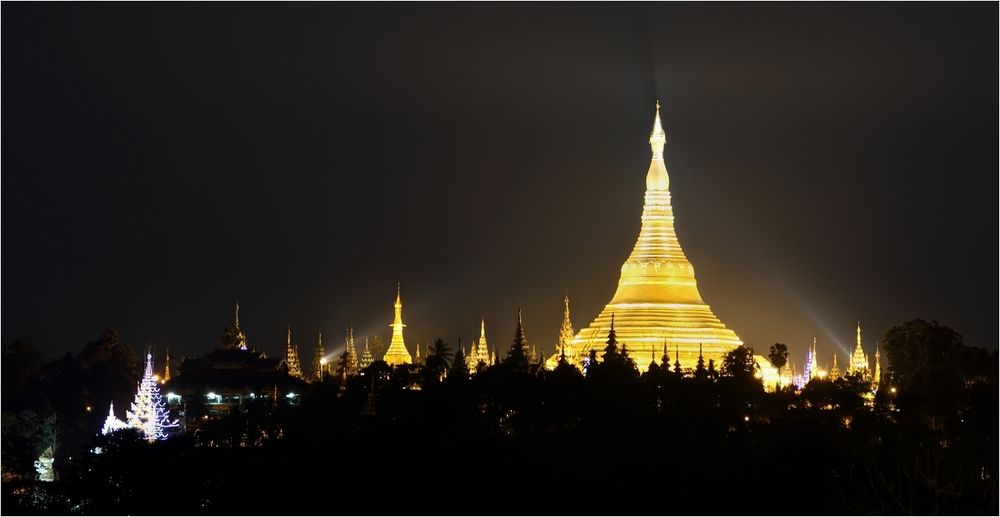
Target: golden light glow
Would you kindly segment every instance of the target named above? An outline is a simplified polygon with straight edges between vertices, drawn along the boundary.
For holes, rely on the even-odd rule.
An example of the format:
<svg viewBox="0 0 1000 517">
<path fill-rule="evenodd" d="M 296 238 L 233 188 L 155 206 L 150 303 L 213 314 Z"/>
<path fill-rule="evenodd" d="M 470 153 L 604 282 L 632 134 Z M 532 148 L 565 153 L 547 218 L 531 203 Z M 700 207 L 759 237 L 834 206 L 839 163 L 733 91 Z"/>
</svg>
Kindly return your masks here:
<svg viewBox="0 0 1000 517">
<path fill-rule="evenodd" d="M 391 365 L 407 364 L 411 363 L 411 356 L 405 345 L 403 335 L 403 329 L 406 325 L 402 321 L 401 313 L 402 305 L 399 285 L 397 283 L 397 297 L 394 306 L 394 321 L 392 325 L 393 332 L 389 347 L 382 360 Z"/>
<path fill-rule="evenodd" d="M 855 375 L 860 374 L 864 380 L 868 380 L 870 375 L 868 355 L 864 352 L 861 343 L 861 333 L 860 322 L 858 322 L 856 331 L 857 333 L 856 342 L 856 346 L 851 355 L 848 371 L 848 374 Z"/>
<path fill-rule="evenodd" d="M 720 368 L 724 354 L 743 343 L 738 336 L 721 322 L 703 300 L 698 290 L 693 267 L 682 250 L 675 231 L 669 186 L 669 178 L 663 158 L 665 136 L 657 109 L 650 141 L 652 158 L 646 177 L 645 200 L 639 235 L 634 248 L 622 267 L 618 287 L 610 302 L 591 324 L 578 332 L 568 347 L 567 356 L 586 357 L 590 350 L 603 350 L 613 314 L 618 341 L 626 346 L 633 358 L 644 358 L 636 363 L 642 372 L 648 368 L 650 356 L 660 359 L 667 348 L 673 357 L 676 349 L 683 368 L 694 368 L 701 346 L 706 364 L 710 358 Z M 549 364 L 558 360 L 558 349 Z"/>
</svg>

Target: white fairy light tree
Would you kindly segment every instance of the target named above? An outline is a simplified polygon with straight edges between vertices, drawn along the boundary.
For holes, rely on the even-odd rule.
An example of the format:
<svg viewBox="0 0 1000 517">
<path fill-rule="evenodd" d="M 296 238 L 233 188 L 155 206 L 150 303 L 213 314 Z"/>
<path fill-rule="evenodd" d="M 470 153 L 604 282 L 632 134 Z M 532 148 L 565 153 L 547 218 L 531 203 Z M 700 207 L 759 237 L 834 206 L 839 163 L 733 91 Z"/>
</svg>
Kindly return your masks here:
<svg viewBox="0 0 1000 517">
<path fill-rule="evenodd" d="M 128 426 L 142 431 L 149 442 L 166 438 L 165 429 L 178 426 L 178 421 L 170 420 L 167 408 L 160 395 L 159 388 L 153 377 L 152 355 L 147 353 L 144 375 L 139 383 L 135 399 L 130 408 L 126 413 L 126 422 Z"/>
<path fill-rule="evenodd" d="M 104 425 L 102 429 L 102 434 L 106 435 L 122 429 L 131 427 L 125 422 L 117 418 L 114 413 L 113 401 L 109 410 L 109 414 L 105 421 Z"/>
</svg>

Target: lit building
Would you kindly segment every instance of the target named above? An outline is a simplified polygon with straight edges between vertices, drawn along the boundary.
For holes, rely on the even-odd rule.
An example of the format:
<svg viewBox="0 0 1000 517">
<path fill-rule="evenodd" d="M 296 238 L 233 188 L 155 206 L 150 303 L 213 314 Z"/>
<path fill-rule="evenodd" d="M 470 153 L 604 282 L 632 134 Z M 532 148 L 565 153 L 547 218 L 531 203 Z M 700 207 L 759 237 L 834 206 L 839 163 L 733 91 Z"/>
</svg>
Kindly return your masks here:
<svg viewBox="0 0 1000 517">
<path fill-rule="evenodd" d="M 344 377 L 356 375 L 359 369 L 358 355 L 355 347 L 353 335 L 353 327 L 349 325 L 345 339 L 345 349 L 340 358 L 340 369 Z M 366 351 L 367 349 L 367 340 L 366 342 Z M 371 355 L 369 350 L 368 354 Z"/>
<path fill-rule="evenodd" d="M 586 357 L 591 350 L 602 351 L 609 330 L 612 313 L 616 316 L 616 329 L 619 341 L 625 343 L 633 357 L 647 357 L 659 350 L 665 340 L 679 351 L 681 363 L 693 365 L 697 362 L 699 345 L 703 344 L 705 360 L 712 359 L 719 365 L 727 352 L 743 344 L 738 336 L 721 322 L 703 300 L 698 290 L 693 267 L 682 250 L 675 232 L 668 173 L 663 158 L 665 139 L 658 104 L 650 140 L 652 158 L 646 177 L 646 192 L 639 236 L 632 252 L 621 268 L 621 275 L 615 295 L 595 320 L 576 334 L 568 348 L 578 357 Z M 641 360 L 640 370 L 645 370 L 649 364 Z M 551 361 L 557 361 L 560 350 L 556 350 Z M 758 357 L 758 364 L 765 365 L 766 359 Z"/>
<path fill-rule="evenodd" d="M 318 335 L 318 341 L 314 351 L 312 376 L 311 377 L 314 382 L 322 382 L 325 374 L 326 361 L 325 358 L 325 351 L 322 339 L 322 332 L 320 331 Z"/>
<path fill-rule="evenodd" d="M 836 379 L 840 377 L 840 371 L 838 366 L 837 355 L 835 351 L 833 358 L 833 365 L 830 371 L 830 379 Z"/>
<path fill-rule="evenodd" d="M 880 355 L 877 340 L 876 344 L 874 360 L 874 373 L 871 380 L 872 386 L 872 391 L 876 393 L 882 380 L 881 378 Z"/>
<path fill-rule="evenodd" d="M 394 321 L 391 326 L 393 330 L 392 337 L 388 348 L 382 359 L 388 364 L 393 365 L 407 364 L 411 363 L 411 356 L 405 345 L 403 334 L 403 329 L 406 325 L 402 323 L 401 311 L 402 307 L 399 283 L 397 286 L 397 297 L 394 304 Z"/>
<path fill-rule="evenodd" d="M 795 367 L 793 362 L 789 361 L 782 369 L 780 376 L 781 384 L 784 386 L 793 386 L 798 387 L 798 382 L 799 380 L 795 373 Z"/>
<path fill-rule="evenodd" d="M 113 402 L 111 402 L 108 416 L 105 421 L 101 432 L 103 435 L 107 435 L 122 429 L 125 429 L 130 427 L 128 423 L 117 418 L 114 412 Z"/>
<path fill-rule="evenodd" d="M 271 358 L 247 345 L 245 332 L 239 327 L 238 304 L 235 320 L 223 336 L 223 346 L 196 358 L 182 358 L 175 374 L 163 387 L 166 404 L 182 418 L 182 423 L 190 429 L 199 427 L 206 420 L 227 415 L 243 404 L 259 401 L 265 401 L 297 404 L 300 396 L 309 386 L 299 378 L 292 377 L 286 361 L 281 357 Z M 109 419 L 110 425 L 114 426 L 114 419 Z"/>
<path fill-rule="evenodd" d="M 360 358 L 359 365 L 360 370 L 364 370 L 374 362 L 374 358 L 369 346 L 368 337 L 365 340 L 365 346 Z"/>
<path fill-rule="evenodd" d="M 292 332 L 291 325 L 288 326 L 286 347 L 284 360 L 288 368 L 288 374 L 299 379 L 304 377 L 299 360 L 298 348 L 297 344 L 293 344 L 292 337 Z"/>
<path fill-rule="evenodd" d="M 223 347 L 228 349 L 249 350 L 246 334 L 240 325 L 240 307 L 238 301 L 236 301 L 234 311 L 234 320 L 229 326 L 225 328 L 221 339 Z"/>
<path fill-rule="evenodd" d="M 550 370 L 555 368 L 562 357 L 570 364 L 581 365 L 583 359 L 577 352 L 574 346 L 574 331 L 570 316 L 568 292 L 564 298 L 563 320 L 560 329 L 559 338 L 555 348 L 555 353 L 546 362 L 546 367 Z M 655 357 L 657 350 L 655 347 L 650 347 L 650 355 Z"/>
<path fill-rule="evenodd" d="M 475 372 L 478 364 L 481 361 L 489 366 L 491 360 L 487 340 L 485 334 L 485 319 L 481 319 L 481 330 L 479 338 L 473 341 L 471 345 L 469 354 L 467 356 L 467 365 L 471 373 Z"/>
<path fill-rule="evenodd" d="M 807 349 L 806 359 L 804 367 L 801 375 L 794 377 L 794 384 L 799 387 L 803 387 L 811 380 L 815 378 L 822 379 L 828 377 L 828 372 L 823 368 L 819 366 L 816 342 L 816 338 L 814 338 L 811 347 Z"/>
<path fill-rule="evenodd" d="M 849 367 L 847 371 L 847 375 L 860 375 L 863 379 L 868 380 L 870 375 L 869 364 L 868 358 L 862 347 L 861 340 L 861 331 L 860 324 L 858 321 L 857 329 L 856 346 L 851 356 Z"/>
</svg>

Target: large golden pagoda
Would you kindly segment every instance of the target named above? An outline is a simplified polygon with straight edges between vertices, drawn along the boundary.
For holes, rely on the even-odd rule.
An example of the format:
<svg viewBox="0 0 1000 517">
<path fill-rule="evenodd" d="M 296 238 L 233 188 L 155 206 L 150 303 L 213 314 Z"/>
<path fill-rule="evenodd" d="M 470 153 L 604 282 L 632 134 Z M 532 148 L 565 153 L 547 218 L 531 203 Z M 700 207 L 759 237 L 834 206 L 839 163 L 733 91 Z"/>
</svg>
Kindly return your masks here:
<svg viewBox="0 0 1000 517">
<path fill-rule="evenodd" d="M 644 358 L 636 363 L 641 371 L 648 368 L 647 358 L 655 355 L 667 345 L 677 351 L 682 368 L 693 368 L 696 364 L 701 346 L 705 361 L 712 359 L 720 366 L 725 353 L 742 344 L 741 339 L 715 316 L 698 291 L 693 268 L 681 248 L 675 231 L 668 176 L 663 157 L 665 138 L 657 101 L 655 118 L 650 139 L 652 158 L 646 177 L 646 192 L 640 232 L 634 248 L 622 267 L 618 287 L 612 299 L 592 323 L 578 332 L 572 342 L 572 355 L 579 358 L 586 357 L 592 349 L 603 350 L 613 315 L 618 341 L 625 344 L 632 358 Z"/>
<path fill-rule="evenodd" d="M 397 297 L 394 306 L 394 321 L 391 326 L 393 330 L 392 336 L 389 347 L 385 353 L 383 359 L 387 363 L 391 365 L 407 364 L 411 363 L 411 356 L 405 345 L 403 337 L 403 329 L 406 325 L 402 321 L 401 312 L 402 306 L 399 286 L 397 283 Z"/>
</svg>

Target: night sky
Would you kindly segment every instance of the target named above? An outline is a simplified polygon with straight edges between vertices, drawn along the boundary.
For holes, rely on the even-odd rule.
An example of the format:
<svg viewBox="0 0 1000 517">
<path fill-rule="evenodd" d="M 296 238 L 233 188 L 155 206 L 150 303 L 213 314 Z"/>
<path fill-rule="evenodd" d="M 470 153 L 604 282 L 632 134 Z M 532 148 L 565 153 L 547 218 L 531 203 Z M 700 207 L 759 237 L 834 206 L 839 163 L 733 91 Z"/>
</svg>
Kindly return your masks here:
<svg viewBox="0 0 1000 517">
<path fill-rule="evenodd" d="M 195 356 L 215 348 L 238 297 L 250 344 L 276 356 L 283 348 L 286 324 L 292 324 L 306 359 L 321 328 L 329 351 L 340 347 L 350 321 L 358 338 L 379 333 L 388 341 L 396 282 L 401 282 L 408 344 L 440 338 L 469 343 L 485 314 L 489 343 L 509 347 L 518 303 L 523 307 L 528 342 L 553 350 L 568 289 L 576 329 L 587 325 L 610 299 L 639 229 L 654 101 L 662 101 L 676 228 L 707 303 L 744 341 L 762 351 L 776 341 L 787 343 L 797 365 L 814 335 L 825 363 L 836 345 L 849 351 L 860 319 L 868 349 L 890 326 L 915 317 L 938 320 L 964 334 L 967 344 L 997 348 L 998 5 L 994 3 L 960 4 L 295 4 L 3 4 L 2 340 L 35 339 L 52 355 L 78 350 L 110 326 L 136 347 L 148 343 Z"/>
</svg>

